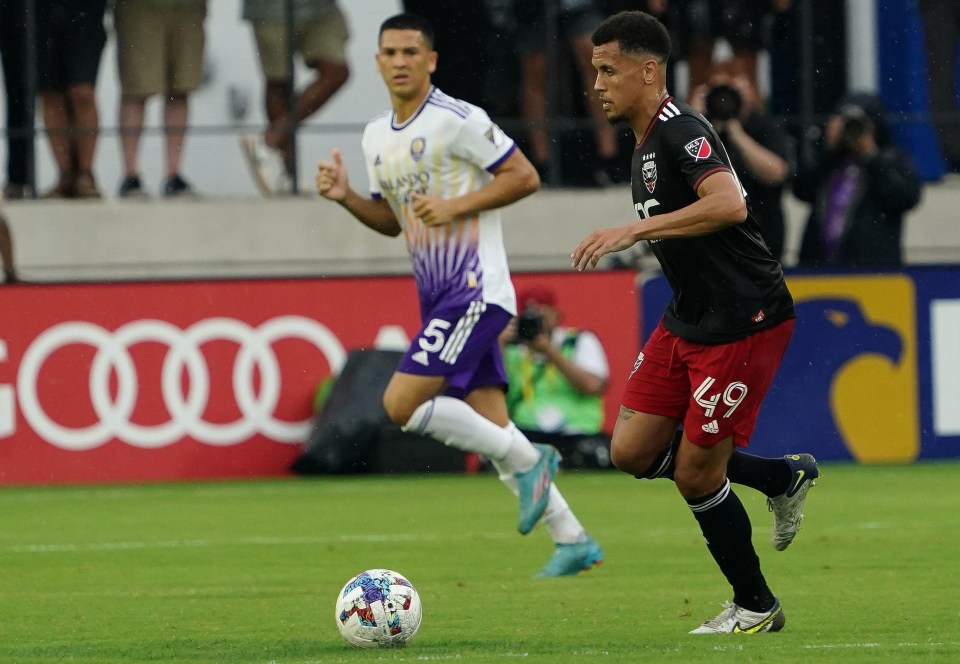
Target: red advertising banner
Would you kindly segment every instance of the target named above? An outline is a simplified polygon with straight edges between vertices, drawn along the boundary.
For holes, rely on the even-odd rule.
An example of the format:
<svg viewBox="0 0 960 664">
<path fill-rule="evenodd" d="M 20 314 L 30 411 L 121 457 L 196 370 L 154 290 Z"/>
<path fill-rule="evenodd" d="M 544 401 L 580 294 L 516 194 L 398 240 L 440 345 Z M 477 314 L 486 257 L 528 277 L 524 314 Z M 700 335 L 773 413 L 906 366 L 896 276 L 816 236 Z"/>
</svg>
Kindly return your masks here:
<svg viewBox="0 0 960 664">
<path fill-rule="evenodd" d="M 411 277 L 354 278 L 62 285 L 18 285 L 0 288 L 0 484 L 36 484 L 167 480 L 281 475 L 298 456 L 310 428 L 312 399 L 318 384 L 341 368 L 350 350 L 403 343 L 419 329 L 419 309 Z M 516 275 L 517 288 L 534 281 L 551 284 L 568 324 L 596 331 L 607 349 L 611 365 L 608 422 L 612 427 L 620 394 L 638 348 L 637 301 L 632 273 Z"/>
</svg>

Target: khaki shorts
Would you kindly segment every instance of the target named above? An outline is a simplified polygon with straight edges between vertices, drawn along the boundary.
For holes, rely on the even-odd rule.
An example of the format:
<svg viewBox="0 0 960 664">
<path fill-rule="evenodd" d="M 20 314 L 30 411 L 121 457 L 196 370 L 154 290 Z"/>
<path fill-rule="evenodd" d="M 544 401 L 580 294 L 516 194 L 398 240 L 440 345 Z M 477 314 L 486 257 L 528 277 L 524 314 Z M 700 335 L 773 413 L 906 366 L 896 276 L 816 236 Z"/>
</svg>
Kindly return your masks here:
<svg viewBox="0 0 960 664">
<path fill-rule="evenodd" d="M 324 20 L 298 22 L 295 26 L 295 48 L 306 64 L 321 61 L 344 63 L 346 59 L 346 46 L 349 36 L 348 28 L 342 12 L 337 10 Z M 253 24 L 255 37 L 262 70 L 267 80 L 286 80 L 289 75 L 285 42 L 285 26 L 281 23 L 258 23 Z"/>
<path fill-rule="evenodd" d="M 145 98 L 156 94 L 187 93 L 199 88 L 203 79 L 204 24 L 205 12 L 202 8 L 161 8 L 151 3 L 119 2 L 116 7 L 114 19 L 117 38 L 118 66 L 123 98 Z"/>
</svg>

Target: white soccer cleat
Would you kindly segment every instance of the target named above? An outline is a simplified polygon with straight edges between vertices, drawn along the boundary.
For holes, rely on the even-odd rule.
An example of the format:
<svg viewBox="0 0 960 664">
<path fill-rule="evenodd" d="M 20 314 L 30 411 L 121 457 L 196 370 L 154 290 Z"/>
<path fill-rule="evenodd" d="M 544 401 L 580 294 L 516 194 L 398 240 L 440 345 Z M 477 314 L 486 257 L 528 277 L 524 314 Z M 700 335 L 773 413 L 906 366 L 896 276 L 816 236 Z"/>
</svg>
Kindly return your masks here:
<svg viewBox="0 0 960 664">
<path fill-rule="evenodd" d="M 785 624 L 785 617 L 779 600 L 775 600 L 774 606 L 767 612 L 753 612 L 728 601 L 724 605 L 724 611 L 714 618 L 705 622 L 699 627 L 689 632 L 691 634 L 741 633 L 751 634 L 767 632 L 776 632 L 782 630 Z"/>
<path fill-rule="evenodd" d="M 772 532 L 772 543 L 775 550 L 782 551 L 789 546 L 796 536 L 803 518 L 803 508 L 808 491 L 815 483 L 820 474 L 815 458 L 809 454 L 792 454 L 783 456 L 792 471 L 790 486 L 783 495 L 767 499 L 768 509 L 774 514 L 774 522 Z"/>
</svg>

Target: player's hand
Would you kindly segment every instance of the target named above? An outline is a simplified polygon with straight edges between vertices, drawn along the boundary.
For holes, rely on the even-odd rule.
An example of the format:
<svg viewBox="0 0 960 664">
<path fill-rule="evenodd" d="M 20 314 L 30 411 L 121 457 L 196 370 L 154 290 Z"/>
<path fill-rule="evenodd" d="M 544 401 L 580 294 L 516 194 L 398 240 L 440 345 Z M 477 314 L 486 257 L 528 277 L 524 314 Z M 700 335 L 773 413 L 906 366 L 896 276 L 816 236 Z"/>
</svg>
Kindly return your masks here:
<svg viewBox="0 0 960 664">
<path fill-rule="evenodd" d="M 571 255 L 573 268 L 581 271 L 589 267 L 595 268 L 604 255 L 629 248 L 638 241 L 634 236 L 634 223 L 628 225 L 597 230 L 592 233 L 580 243 Z"/>
<path fill-rule="evenodd" d="M 411 193 L 412 210 L 415 216 L 419 218 L 421 222 L 428 226 L 436 226 L 451 223 L 456 217 L 456 213 L 450 201 L 448 200 L 436 197 L 417 192 Z"/>
<path fill-rule="evenodd" d="M 331 161 L 320 160 L 315 181 L 318 194 L 325 198 L 338 202 L 344 200 L 349 189 L 348 176 L 346 168 L 342 162 L 342 156 L 339 148 L 334 148 L 331 153 Z"/>
</svg>

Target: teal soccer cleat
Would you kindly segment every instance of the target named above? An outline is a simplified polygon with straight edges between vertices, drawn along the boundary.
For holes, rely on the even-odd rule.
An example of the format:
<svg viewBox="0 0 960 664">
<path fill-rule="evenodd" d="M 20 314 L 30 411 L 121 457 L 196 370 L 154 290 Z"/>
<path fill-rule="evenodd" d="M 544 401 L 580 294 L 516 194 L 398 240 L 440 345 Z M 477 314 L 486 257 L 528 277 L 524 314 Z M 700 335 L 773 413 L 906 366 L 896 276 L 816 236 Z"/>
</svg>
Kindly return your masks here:
<svg viewBox="0 0 960 664">
<path fill-rule="evenodd" d="M 594 566 L 601 564 L 603 560 L 603 551 L 596 541 L 589 537 L 585 541 L 568 544 L 558 543 L 552 556 L 544 568 L 536 574 L 536 578 L 547 578 L 574 575 L 582 571 L 588 570 Z"/>
<path fill-rule="evenodd" d="M 550 487 L 560 465 L 560 454 L 554 447 L 547 445 L 533 444 L 541 454 L 540 458 L 534 467 L 525 472 L 519 472 L 514 475 L 517 482 L 518 494 L 520 504 L 518 526 L 519 532 L 524 535 L 530 532 L 541 518 L 547 507 Z"/>
</svg>

